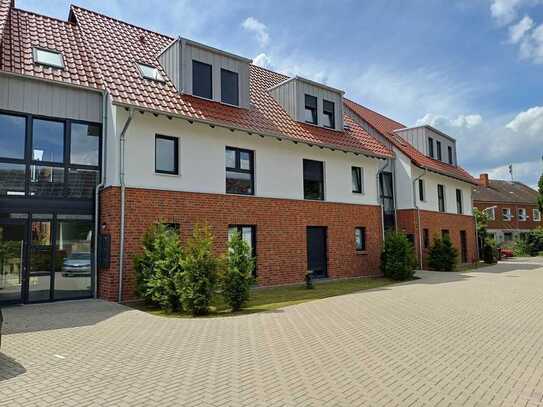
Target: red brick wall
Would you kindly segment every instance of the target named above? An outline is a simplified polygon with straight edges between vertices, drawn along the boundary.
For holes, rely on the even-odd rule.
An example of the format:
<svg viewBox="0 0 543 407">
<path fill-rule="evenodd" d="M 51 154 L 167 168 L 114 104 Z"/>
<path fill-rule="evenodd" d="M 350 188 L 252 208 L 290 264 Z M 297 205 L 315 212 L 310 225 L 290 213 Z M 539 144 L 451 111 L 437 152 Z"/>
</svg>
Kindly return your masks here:
<svg viewBox="0 0 543 407">
<path fill-rule="evenodd" d="M 495 213 L 495 220 L 488 222 L 487 229 L 495 229 L 516 230 L 514 229 L 531 230 L 539 227 L 543 227 L 543 222 L 533 222 L 533 209 L 537 208 L 537 205 L 506 203 L 496 203 L 475 201 L 474 206 L 481 210 L 494 206 L 496 206 Z M 502 209 L 509 208 L 513 217 L 510 221 L 504 221 L 502 218 Z M 528 219 L 525 221 L 520 221 L 518 217 L 518 208 L 524 208 L 527 212 Z"/>
<path fill-rule="evenodd" d="M 212 227 L 215 237 L 215 246 L 217 253 L 223 253 L 226 248 L 228 224 L 256 225 L 257 271 L 259 285 L 269 285 L 302 282 L 307 268 L 306 226 L 327 226 L 328 262 L 328 274 L 330 278 L 378 275 L 380 253 L 382 245 L 380 207 L 373 206 L 251 197 L 227 195 L 163 191 L 127 188 L 126 192 L 125 273 L 123 280 L 123 301 L 135 300 L 135 276 L 133 268 L 133 256 L 141 250 L 141 238 L 146 229 L 153 223 L 159 220 L 180 224 L 182 241 L 186 239 L 191 233 L 194 224 L 206 222 Z M 101 224 L 105 223 L 112 238 L 111 268 L 98 271 L 99 297 L 109 300 L 117 300 L 119 236 L 119 188 L 108 188 L 101 193 Z M 354 230 L 355 226 L 365 226 L 367 231 L 367 254 L 358 254 L 355 249 Z"/>
<path fill-rule="evenodd" d="M 435 212 L 421 210 L 420 215 L 421 229 L 429 229 L 430 247 L 435 236 L 441 237 L 442 230 L 445 229 L 449 230 L 451 240 L 454 246 L 459 252 L 459 261 L 461 261 L 460 254 L 460 231 L 465 229 L 467 241 L 467 258 L 470 263 L 477 261 L 477 244 L 475 234 L 475 222 L 473 216 Z M 420 241 L 418 231 L 417 210 L 397 210 L 397 218 L 398 230 L 403 231 L 409 234 L 414 234 L 417 256 L 418 258 Z M 428 250 L 423 248 L 423 265 L 426 266 L 426 258 Z"/>
</svg>

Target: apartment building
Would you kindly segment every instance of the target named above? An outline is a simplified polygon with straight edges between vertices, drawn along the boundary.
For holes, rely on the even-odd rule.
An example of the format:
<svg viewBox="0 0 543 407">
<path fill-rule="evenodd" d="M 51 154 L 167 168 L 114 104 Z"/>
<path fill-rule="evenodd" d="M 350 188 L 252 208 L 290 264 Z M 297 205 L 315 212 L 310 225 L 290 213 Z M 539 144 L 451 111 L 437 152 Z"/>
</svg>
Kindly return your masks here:
<svg viewBox="0 0 543 407">
<path fill-rule="evenodd" d="M 472 213 L 472 188 L 477 182 L 470 174 L 458 165 L 456 139 L 428 125 L 409 128 L 400 123 L 349 100 L 345 100 L 346 112 L 371 135 L 375 137 L 394 152 L 395 159 L 384 168 L 383 174 L 388 174 L 390 188 L 395 189 L 394 200 L 390 199 L 390 203 L 384 207 L 385 219 L 388 212 L 388 221 L 384 226 L 405 232 L 414 244 L 421 268 L 426 266 L 426 258 L 433 239 L 447 235 L 458 250 L 461 263 L 471 263 L 477 260 L 477 246 L 474 219 Z"/>
<path fill-rule="evenodd" d="M 474 206 L 487 214 L 488 220 L 487 232 L 497 243 L 508 242 L 521 238 L 527 233 L 534 229 L 542 227 L 541 214 L 537 204 L 538 192 L 519 181 L 495 180 L 489 178 L 488 174 L 480 174 L 478 185 L 474 186 L 473 193 Z"/>
<path fill-rule="evenodd" d="M 384 230 L 395 225 L 413 236 L 417 225 L 434 232 L 447 228 L 456 241 L 465 233 L 463 262 L 472 260 L 471 179 L 458 166 L 445 164 L 456 177 L 416 166 L 399 171 L 411 163 L 403 151 L 352 113 L 343 91 L 302 77 L 288 77 L 253 65 L 250 59 L 184 38 L 173 38 L 72 5 L 67 22 L 17 9 L 13 1 L 0 0 L 0 243 L 8 249 L 0 264 L 0 302 L 34 302 L 93 297 L 122 302 L 136 299 L 133 256 L 140 251 L 143 232 L 156 221 L 167 222 L 185 241 L 196 224 L 208 224 L 213 230 L 217 253 L 224 252 L 231 232 L 240 231 L 257 257 L 256 278 L 259 286 L 300 282 L 309 269 L 319 279 L 378 275 Z M 420 176 L 417 171 L 424 171 L 428 200 L 439 200 L 445 210 L 418 208 L 409 207 L 410 189 L 396 184 L 399 176 L 410 180 Z M 414 216 L 426 211 L 439 220 L 414 223 Z M 461 215 L 454 213 L 455 203 L 455 190 L 460 190 Z M 445 188 L 442 200 L 433 189 L 439 184 Z"/>
</svg>

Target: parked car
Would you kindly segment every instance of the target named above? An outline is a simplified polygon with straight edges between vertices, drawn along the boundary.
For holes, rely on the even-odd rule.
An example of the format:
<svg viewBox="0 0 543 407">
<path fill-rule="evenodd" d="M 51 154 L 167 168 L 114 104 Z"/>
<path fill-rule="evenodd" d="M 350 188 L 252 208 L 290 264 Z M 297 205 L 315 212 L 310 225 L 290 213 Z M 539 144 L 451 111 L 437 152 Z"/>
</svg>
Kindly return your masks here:
<svg viewBox="0 0 543 407">
<path fill-rule="evenodd" d="M 65 258 L 63 262 L 62 272 L 63 276 L 67 277 L 74 276 L 86 276 L 90 275 L 91 271 L 91 257 L 90 253 L 86 252 L 74 252 Z"/>
<path fill-rule="evenodd" d="M 507 258 L 514 257 L 513 250 L 508 248 L 501 248 L 500 251 L 501 258 Z"/>
</svg>

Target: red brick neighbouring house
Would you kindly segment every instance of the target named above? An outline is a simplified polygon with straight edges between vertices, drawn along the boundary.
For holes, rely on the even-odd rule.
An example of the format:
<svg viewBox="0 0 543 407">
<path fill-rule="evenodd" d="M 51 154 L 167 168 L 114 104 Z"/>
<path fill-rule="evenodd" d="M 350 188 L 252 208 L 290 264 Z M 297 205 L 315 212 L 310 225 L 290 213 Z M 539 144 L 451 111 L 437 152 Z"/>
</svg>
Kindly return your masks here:
<svg viewBox="0 0 543 407">
<path fill-rule="evenodd" d="M 487 214 L 489 219 L 486 231 L 499 243 L 510 241 L 520 238 L 531 230 L 542 227 L 541 214 L 537 204 L 538 192 L 519 181 L 495 180 L 489 178 L 488 174 L 480 174 L 479 184 L 474 187 L 473 198 L 475 207 Z"/>
</svg>

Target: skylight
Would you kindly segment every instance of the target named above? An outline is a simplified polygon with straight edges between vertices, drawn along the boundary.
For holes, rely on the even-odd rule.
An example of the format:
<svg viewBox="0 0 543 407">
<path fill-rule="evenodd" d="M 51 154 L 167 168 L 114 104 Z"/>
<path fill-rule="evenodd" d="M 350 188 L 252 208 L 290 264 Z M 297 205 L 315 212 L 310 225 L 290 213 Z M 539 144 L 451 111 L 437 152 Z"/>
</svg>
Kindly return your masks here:
<svg viewBox="0 0 543 407">
<path fill-rule="evenodd" d="M 64 68 L 63 56 L 59 51 L 50 50 L 39 48 L 33 48 L 33 57 L 35 63 L 61 69 Z"/>
<path fill-rule="evenodd" d="M 157 81 L 164 82 L 164 79 L 159 70 L 155 67 L 149 65 L 138 63 L 137 65 L 141 75 L 144 78 Z"/>
</svg>

